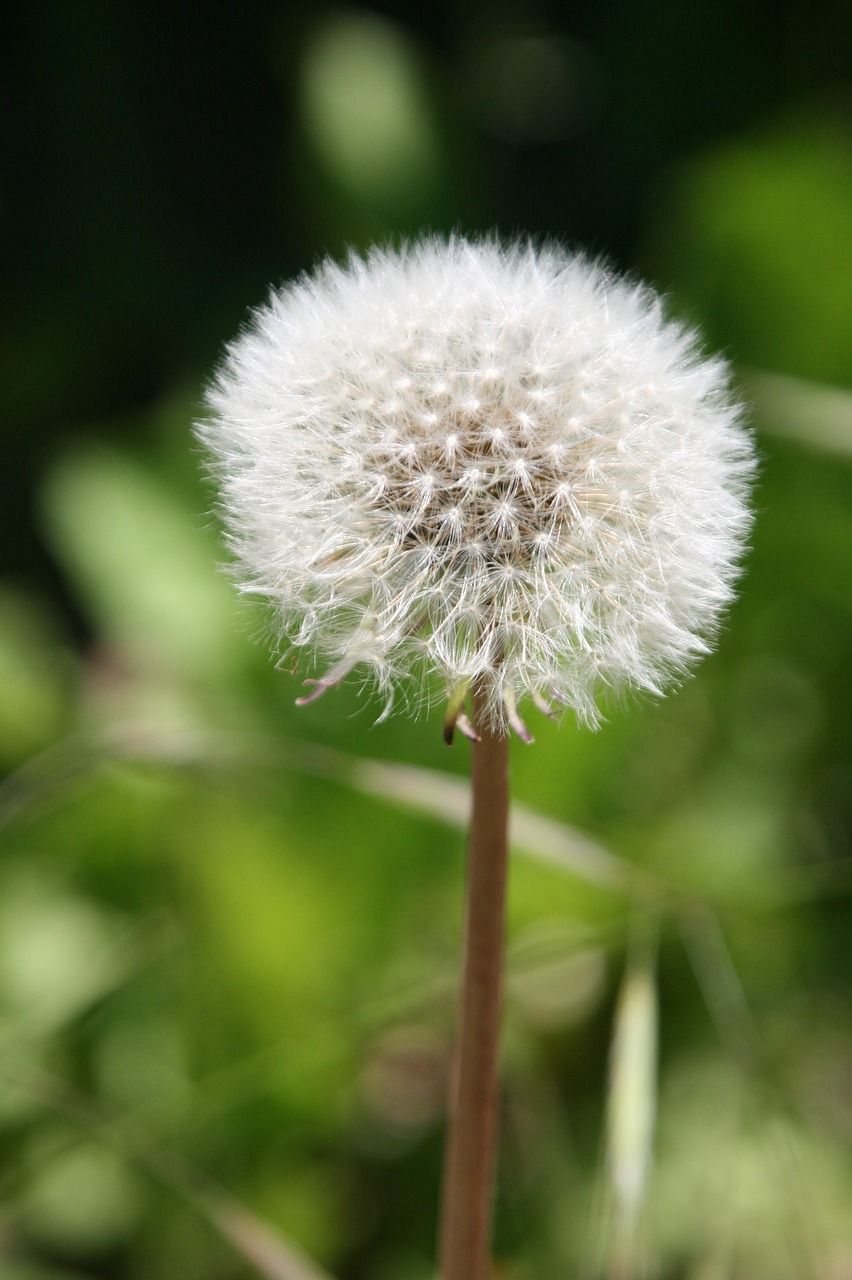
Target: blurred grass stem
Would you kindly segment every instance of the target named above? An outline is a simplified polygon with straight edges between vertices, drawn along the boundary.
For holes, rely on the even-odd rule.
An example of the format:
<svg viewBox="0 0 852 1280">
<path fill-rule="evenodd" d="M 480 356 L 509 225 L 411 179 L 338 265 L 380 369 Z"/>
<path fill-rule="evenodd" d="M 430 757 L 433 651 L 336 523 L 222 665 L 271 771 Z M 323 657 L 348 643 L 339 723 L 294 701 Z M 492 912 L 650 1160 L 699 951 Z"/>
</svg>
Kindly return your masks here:
<svg viewBox="0 0 852 1280">
<path fill-rule="evenodd" d="M 474 722 L 481 736 L 472 748 L 472 812 L 469 843 L 464 952 L 459 1025 L 451 1090 L 440 1231 L 441 1280 L 486 1280 L 490 1275 L 490 1235 L 497 1136 L 499 1035 L 504 948 L 508 839 L 508 740 L 486 728 L 485 698 L 481 689 L 473 691 Z"/>
<path fill-rule="evenodd" d="M 658 1009 L 655 970 L 656 937 L 658 928 L 657 911 L 652 903 L 642 902 L 634 925 L 626 970 L 617 1001 L 611 1050 L 607 1115 L 607 1149 L 613 1206 L 613 1235 L 607 1280 L 631 1280 L 644 1272 L 639 1259 L 639 1235 L 653 1153 L 653 1143 L 657 1101 L 657 1065 Z"/>
</svg>

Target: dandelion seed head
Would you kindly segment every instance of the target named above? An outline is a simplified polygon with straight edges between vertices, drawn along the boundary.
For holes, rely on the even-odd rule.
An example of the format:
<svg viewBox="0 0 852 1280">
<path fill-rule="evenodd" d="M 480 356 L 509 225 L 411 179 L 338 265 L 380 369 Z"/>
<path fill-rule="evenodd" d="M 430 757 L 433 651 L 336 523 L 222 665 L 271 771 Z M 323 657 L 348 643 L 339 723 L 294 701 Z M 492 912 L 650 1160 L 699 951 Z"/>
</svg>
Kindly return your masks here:
<svg viewBox="0 0 852 1280">
<path fill-rule="evenodd" d="M 506 729 L 509 711 L 524 694 L 555 701 L 592 726 L 599 722 L 601 694 L 632 688 L 657 692 L 685 673 L 708 646 L 732 592 L 750 519 L 747 500 L 754 451 L 721 361 L 701 358 L 694 333 L 666 318 L 654 292 L 556 248 L 428 239 L 331 264 L 274 293 L 230 347 L 208 396 L 211 414 L 199 428 L 219 481 L 223 514 L 240 584 L 274 606 L 282 644 L 305 649 L 339 676 L 364 663 L 388 696 L 413 677 L 423 689 L 434 674 L 450 689 L 473 680 L 487 687 L 492 724 Z"/>
</svg>

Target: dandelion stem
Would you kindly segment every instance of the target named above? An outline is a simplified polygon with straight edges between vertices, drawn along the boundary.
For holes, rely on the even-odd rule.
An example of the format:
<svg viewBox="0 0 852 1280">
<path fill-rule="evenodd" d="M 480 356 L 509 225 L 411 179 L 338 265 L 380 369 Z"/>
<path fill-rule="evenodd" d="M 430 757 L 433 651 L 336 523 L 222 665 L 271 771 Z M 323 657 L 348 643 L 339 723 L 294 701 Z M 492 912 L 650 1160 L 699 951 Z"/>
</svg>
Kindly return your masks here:
<svg viewBox="0 0 852 1280">
<path fill-rule="evenodd" d="M 464 953 L 459 1025 L 450 1101 L 440 1237 L 441 1280 L 487 1280 L 490 1274 L 490 1231 L 497 1133 L 498 1083 L 497 1075 L 504 940 L 504 924 L 508 851 L 508 742 L 504 735 L 487 727 L 484 690 L 474 689 L 474 722 L 481 738 L 472 747 L 472 813 L 469 844 Z"/>
</svg>

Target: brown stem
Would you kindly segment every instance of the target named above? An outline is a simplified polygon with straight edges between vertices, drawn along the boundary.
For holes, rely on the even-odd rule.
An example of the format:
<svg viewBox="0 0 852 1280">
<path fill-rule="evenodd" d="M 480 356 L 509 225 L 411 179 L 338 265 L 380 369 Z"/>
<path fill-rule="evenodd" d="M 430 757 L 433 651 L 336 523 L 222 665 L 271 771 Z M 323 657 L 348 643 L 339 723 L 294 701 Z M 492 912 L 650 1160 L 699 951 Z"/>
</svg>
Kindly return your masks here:
<svg viewBox="0 0 852 1280">
<path fill-rule="evenodd" d="M 506 737 L 487 728 L 483 692 L 474 691 L 474 722 L 481 738 L 473 747 L 472 784 L 472 813 L 469 844 L 464 955 L 459 1025 L 450 1102 L 441 1217 L 440 1254 L 442 1280 L 487 1280 L 490 1275 L 490 1232 L 496 1146 L 498 1099 L 498 1046 L 501 1004 L 508 839 L 508 745 Z"/>
</svg>

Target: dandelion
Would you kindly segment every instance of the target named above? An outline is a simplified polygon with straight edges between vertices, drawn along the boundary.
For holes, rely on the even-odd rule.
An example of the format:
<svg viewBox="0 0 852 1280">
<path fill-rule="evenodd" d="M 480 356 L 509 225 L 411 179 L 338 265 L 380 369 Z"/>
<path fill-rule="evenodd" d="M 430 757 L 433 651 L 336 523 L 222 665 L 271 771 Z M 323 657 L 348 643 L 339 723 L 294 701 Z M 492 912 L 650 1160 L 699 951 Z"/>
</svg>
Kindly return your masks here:
<svg viewBox="0 0 852 1280">
<path fill-rule="evenodd" d="M 485 714 L 492 728 L 505 731 L 525 698 L 574 710 L 585 724 L 599 724 L 601 696 L 633 688 L 658 694 L 706 651 L 734 583 L 748 516 L 744 495 L 753 457 L 721 361 L 700 359 L 694 334 L 664 317 L 659 300 L 647 287 L 616 278 L 591 261 L 558 250 L 432 240 L 331 265 L 272 295 L 230 348 L 209 397 L 213 415 L 201 430 L 219 476 L 223 510 L 242 588 L 272 602 L 282 646 L 308 651 L 327 666 L 309 681 L 308 703 L 362 665 L 391 702 L 400 688 L 456 690 L 479 683 L 488 690 Z"/>
<path fill-rule="evenodd" d="M 572 710 L 585 725 L 598 726 L 606 699 L 631 689 L 660 694 L 707 651 L 734 586 L 750 520 L 747 497 L 754 453 L 722 361 L 701 357 L 695 333 L 665 317 L 659 298 L 646 286 L 618 278 L 580 254 L 457 237 L 351 257 L 343 267 L 330 263 L 270 296 L 230 347 L 209 395 L 210 418 L 199 428 L 219 482 L 221 508 L 240 586 L 271 603 L 281 645 L 322 663 L 298 701 L 308 705 L 360 667 L 372 675 L 390 709 L 401 690 L 428 698 L 437 685 L 447 699 L 446 738 L 458 728 L 474 740 L 465 956 L 442 1212 L 442 1280 L 485 1280 L 496 1133 L 497 1065 L 507 847 L 509 730 L 531 742 L 522 707 Z"/>
</svg>

